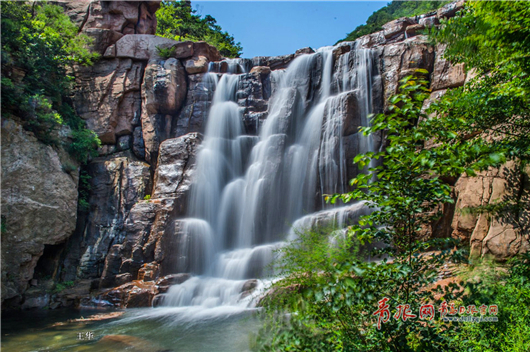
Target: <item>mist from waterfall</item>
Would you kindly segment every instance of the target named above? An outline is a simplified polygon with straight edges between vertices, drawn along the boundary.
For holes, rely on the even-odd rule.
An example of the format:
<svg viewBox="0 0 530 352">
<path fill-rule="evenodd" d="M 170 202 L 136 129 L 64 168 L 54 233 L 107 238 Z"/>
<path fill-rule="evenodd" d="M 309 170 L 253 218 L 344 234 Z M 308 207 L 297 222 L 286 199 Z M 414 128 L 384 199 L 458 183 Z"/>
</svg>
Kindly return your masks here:
<svg viewBox="0 0 530 352">
<path fill-rule="evenodd" d="M 349 93 L 355 98 L 360 116 L 356 117 L 363 126 L 368 124 L 367 116 L 372 112 L 373 54 L 369 49 L 355 49 L 339 57 L 336 64 L 332 47 L 325 47 L 312 54 L 300 55 L 285 69 L 271 72 L 273 94 L 269 102 L 269 115 L 259 127 L 259 136 L 246 136 L 241 110 L 235 101 L 242 67 L 237 60 L 230 60 L 228 74 L 207 73 L 206 79 L 216 80 L 216 88 L 206 126 L 203 142 L 197 155 L 196 171 L 189 202 L 188 218 L 179 220 L 181 227 L 175 272 L 188 272 L 195 276 L 182 284 L 170 287 L 163 302 L 165 306 L 212 309 L 220 306 L 238 311 L 254 305 L 250 296 L 241 297 L 247 279 L 258 278 L 271 274 L 263 271 L 272 260 L 273 250 L 284 244 L 287 234 L 292 240 L 294 232 L 291 227 L 308 227 L 323 219 L 329 219 L 342 226 L 347 220 L 354 221 L 367 212 L 367 207 L 360 203 L 345 207 L 332 209 L 322 203 L 322 194 L 347 191 L 347 162 L 344 149 L 344 99 Z M 359 153 L 374 149 L 372 138 L 357 136 Z"/>
</svg>

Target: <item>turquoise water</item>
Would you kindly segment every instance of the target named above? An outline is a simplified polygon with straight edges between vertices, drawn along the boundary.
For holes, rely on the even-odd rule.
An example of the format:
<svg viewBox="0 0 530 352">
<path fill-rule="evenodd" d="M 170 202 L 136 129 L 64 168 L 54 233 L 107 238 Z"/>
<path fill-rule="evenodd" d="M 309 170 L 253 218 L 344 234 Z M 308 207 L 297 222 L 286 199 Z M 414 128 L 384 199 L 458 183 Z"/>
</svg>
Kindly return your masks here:
<svg viewBox="0 0 530 352">
<path fill-rule="evenodd" d="M 2 351 L 122 351 L 137 351 L 220 352 L 228 352 L 249 351 L 251 342 L 261 325 L 251 309 L 226 315 L 226 312 L 219 312 L 218 316 L 210 316 L 193 322 L 186 319 L 183 309 L 167 308 L 141 308 L 126 310 L 124 314 L 117 318 L 101 321 L 72 321 L 72 319 L 85 318 L 95 314 L 106 314 L 114 311 L 65 310 L 13 312 L 2 314 Z M 92 334 L 90 341 L 86 336 L 87 332 Z"/>
</svg>

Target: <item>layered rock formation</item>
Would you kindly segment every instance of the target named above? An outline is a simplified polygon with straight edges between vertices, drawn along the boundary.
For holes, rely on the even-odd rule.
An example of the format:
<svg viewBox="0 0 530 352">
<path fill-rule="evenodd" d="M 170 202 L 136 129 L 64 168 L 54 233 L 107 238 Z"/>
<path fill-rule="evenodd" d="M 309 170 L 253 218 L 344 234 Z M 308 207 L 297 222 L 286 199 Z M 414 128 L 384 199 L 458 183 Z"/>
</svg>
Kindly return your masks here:
<svg viewBox="0 0 530 352">
<path fill-rule="evenodd" d="M 7 233 L 2 232 L 2 297 L 15 305 L 24 303 L 24 294 L 34 276 L 35 267 L 43 278 L 82 283 L 83 290 L 56 295 L 28 293 L 25 307 L 68 305 L 80 300 L 75 298 L 91 289 L 100 292 L 105 300 L 127 306 L 146 306 L 152 304 L 155 295 L 178 281 L 160 281 L 162 277 L 175 273 L 177 266 L 176 250 L 182 229 L 180 219 L 184 217 L 195 170 L 195 157 L 201 142 L 216 85 L 213 75 L 238 74 L 236 98 L 247 135 L 257 135 L 269 112 L 270 100 L 276 88 L 273 71 L 286 68 L 297 56 L 315 52 L 310 48 L 304 48 L 291 55 L 245 59 L 223 59 L 215 48 L 205 43 L 179 42 L 155 36 L 157 1 L 125 2 L 89 1 L 61 1 L 67 12 L 83 32 L 94 38 L 93 48 L 103 56 L 92 67 L 73 67 L 76 86 L 73 99 L 78 113 L 98 135 L 103 144 L 97 156 L 87 166 L 91 187 L 90 210 L 76 218 L 77 186 L 77 169 L 65 172 L 66 156 L 42 145 L 12 122 L 2 122 L 2 214 L 6 216 Z M 453 2 L 435 13 L 392 21 L 383 27 L 382 31 L 359 38 L 356 42 L 338 44 L 333 50 L 332 94 L 354 78 L 354 68 L 360 63 L 355 51 L 369 47 L 373 53 L 374 80 L 370 83 L 374 112 L 384 111 L 387 98 L 397 91 L 399 79 L 421 68 L 429 71 L 432 91 L 431 100 L 435 100 L 448 89 L 464 85 L 466 78 L 464 67 L 452 65 L 443 58 L 444 46 L 433 47 L 419 31 L 438 24 L 440 18 L 453 16 L 462 4 Z M 521 173 L 511 164 L 500 170 L 491 170 L 474 177 L 463 176 L 454 183 L 455 206 L 444 209 L 445 217 L 431 228 L 435 235 L 460 237 L 471 243 L 472 254 L 481 256 L 491 254 L 500 260 L 529 249 L 519 234 L 528 223 L 528 215 L 521 214 L 517 219 L 494 220 L 482 215 L 462 213 L 460 209 L 469 206 L 491 204 L 516 186 L 518 198 L 529 203 L 528 173 Z M 351 160 L 360 149 L 358 132 L 360 104 L 355 94 L 338 95 L 326 114 L 342 113 L 340 138 L 346 159 Z M 323 63 L 320 56 L 313 70 L 316 74 L 301 81 L 308 100 L 323 86 L 320 80 Z M 36 265 L 41 257 L 54 263 L 54 270 Z M 358 170 L 348 162 L 347 177 L 352 178 Z M 289 124 L 289 111 L 285 111 L 285 129 Z M 377 138 L 374 142 L 378 147 L 384 142 Z M 291 99 L 294 110 L 297 97 Z M 315 191 L 315 203 L 321 196 Z"/>
</svg>

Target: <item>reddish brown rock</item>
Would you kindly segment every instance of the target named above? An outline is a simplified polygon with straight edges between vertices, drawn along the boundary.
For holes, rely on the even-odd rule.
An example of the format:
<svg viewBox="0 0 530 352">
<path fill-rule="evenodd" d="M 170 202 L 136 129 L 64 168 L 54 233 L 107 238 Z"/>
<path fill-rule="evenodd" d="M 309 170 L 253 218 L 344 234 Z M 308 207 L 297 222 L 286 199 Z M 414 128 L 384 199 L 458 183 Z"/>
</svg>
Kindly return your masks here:
<svg viewBox="0 0 530 352">
<path fill-rule="evenodd" d="M 437 10 L 437 14 L 436 14 L 438 18 L 449 18 L 455 16 L 457 12 L 463 8 L 465 3 L 465 0 L 459 0 L 445 5 L 439 9 Z"/>
<path fill-rule="evenodd" d="M 223 58 L 222 57 L 217 49 L 213 46 L 205 42 L 199 41 L 201 42 L 194 42 L 193 45 L 193 55 L 197 57 L 201 56 L 205 57 L 210 61 L 219 61 Z"/>
<path fill-rule="evenodd" d="M 155 175 L 153 198 L 181 197 L 188 192 L 191 185 L 191 181 L 194 174 L 195 154 L 202 140 L 199 134 L 195 133 L 191 133 L 181 137 L 164 141 L 160 147 L 158 165 Z"/>
<path fill-rule="evenodd" d="M 315 53 L 315 50 L 309 47 L 305 47 L 297 50 L 296 51 L 294 55 L 296 57 L 297 57 L 304 54 L 310 54 Z"/>
<path fill-rule="evenodd" d="M 142 60 L 146 61 L 152 59 L 160 59 L 159 48 L 168 48 L 180 45 L 177 41 L 170 39 L 153 35 L 142 34 L 142 35 L 135 34 L 131 35 L 126 35 L 117 40 L 116 44 L 116 57 L 121 58 L 128 58 L 136 60 Z"/>
<path fill-rule="evenodd" d="M 528 235 L 530 231 L 530 168 L 526 168 L 524 172 L 519 171 L 516 163 L 510 162 L 499 169 L 494 169 L 481 173 L 475 177 L 463 176 L 458 182 L 455 187 L 458 196 L 456 205 L 458 210 L 481 205 L 495 204 L 500 201 L 517 200 L 523 204 L 522 210 L 516 214 L 509 213 L 494 217 L 487 214 L 475 214 L 467 212 L 457 212 L 453 220 L 453 236 L 463 236 L 470 237 L 471 249 L 471 256 L 478 257 L 489 256 L 501 261 L 520 253 L 524 253 L 530 250 Z"/>
<path fill-rule="evenodd" d="M 174 137 L 178 137 L 191 132 L 204 132 L 206 121 L 211 104 L 215 87 L 215 81 L 202 74 L 197 74 L 193 75 L 188 75 L 188 87 L 184 105 L 178 115 L 177 119 L 173 121 L 173 129 L 171 135 Z"/>
<path fill-rule="evenodd" d="M 140 114 L 140 88 L 144 64 L 127 59 L 113 59 L 109 60 L 101 60 L 89 67 L 79 66 L 74 67 L 76 88 L 74 92 L 74 105 L 78 113 L 87 123 L 87 127 L 95 131 L 103 144 L 115 144 L 118 136 L 132 133 L 135 122 L 135 117 Z"/>
<path fill-rule="evenodd" d="M 271 69 L 269 67 L 265 66 L 256 66 L 251 69 L 250 73 L 255 73 L 262 74 L 266 75 L 271 73 Z"/>
<path fill-rule="evenodd" d="M 397 19 L 383 25 L 383 34 L 386 39 L 390 39 L 395 37 L 404 32 L 407 26 L 409 26 L 415 24 L 415 22 L 413 19 L 404 17 L 404 18 Z"/>
<path fill-rule="evenodd" d="M 407 37 L 411 37 L 416 35 L 420 33 L 424 28 L 425 30 L 425 26 L 420 24 L 414 24 L 406 27 L 405 32 Z"/>
<path fill-rule="evenodd" d="M 146 282 L 149 281 L 154 281 L 158 278 L 159 266 L 156 262 L 151 262 L 153 263 L 148 263 L 143 265 L 141 269 L 138 272 L 138 280 L 142 280 Z"/>
<path fill-rule="evenodd" d="M 108 301 L 116 306 L 129 308 L 150 307 L 153 299 L 158 293 L 158 289 L 153 281 L 146 282 L 138 280 L 136 280 L 114 288 L 103 293 L 99 297 L 100 300 Z"/>
<path fill-rule="evenodd" d="M 388 99 L 393 95 L 397 93 L 399 85 L 399 81 L 405 74 L 410 74 L 414 73 L 416 69 L 424 69 L 430 72 L 433 70 L 433 65 L 435 53 L 434 48 L 430 45 L 426 39 L 421 36 L 417 36 L 404 41 L 384 46 L 382 54 L 384 58 L 381 72 L 384 88 L 384 93 L 385 109 L 388 105 Z"/>
<path fill-rule="evenodd" d="M 106 53 L 107 48 L 115 43 L 124 35 L 135 34 L 155 34 L 156 30 L 156 22 L 155 13 L 160 5 L 160 1 L 122 1 L 58 0 L 74 23 L 78 25 L 81 32 L 86 34 L 94 39 L 92 49 L 102 54 Z"/>
<path fill-rule="evenodd" d="M 458 87 L 464 85 L 466 78 L 466 74 L 464 68 L 464 64 L 453 65 L 443 57 L 446 45 L 437 45 L 436 50 L 436 56 L 434 64 L 434 68 L 431 79 L 431 88 L 433 91 L 443 89 Z"/>
<path fill-rule="evenodd" d="M 198 56 L 200 57 L 194 57 L 190 59 L 185 61 L 185 68 L 187 73 L 189 74 L 193 74 L 204 73 L 208 71 L 208 68 L 209 62 L 207 58 L 203 56 Z"/>
</svg>

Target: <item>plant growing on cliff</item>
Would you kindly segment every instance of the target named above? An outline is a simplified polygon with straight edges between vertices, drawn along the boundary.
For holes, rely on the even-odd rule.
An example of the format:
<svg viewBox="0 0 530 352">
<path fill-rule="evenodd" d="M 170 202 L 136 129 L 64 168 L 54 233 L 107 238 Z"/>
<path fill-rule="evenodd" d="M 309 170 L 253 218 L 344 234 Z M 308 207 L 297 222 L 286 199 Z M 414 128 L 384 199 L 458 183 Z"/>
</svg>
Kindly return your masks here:
<svg viewBox="0 0 530 352">
<path fill-rule="evenodd" d="M 97 147 L 99 142 L 96 136 L 85 128 L 85 123 L 75 112 L 71 105 L 69 94 L 73 78 L 68 74 L 67 65 L 71 63 L 90 64 L 99 56 L 90 52 L 87 47 L 90 41 L 86 35 L 78 34 L 78 28 L 63 11 L 62 7 L 44 2 L 37 2 L 4 1 L 0 3 L 2 22 L 2 66 L 1 70 L 2 80 L 2 111 L 4 116 L 10 116 L 20 120 L 25 129 L 31 131 L 44 143 L 56 145 L 60 142 L 56 131 L 63 125 L 67 125 L 72 131 L 70 137 L 72 141 L 67 147 L 79 161 L 84 161 L 89 153 Z"/>
<path fill-rule="evenodd" d="M 240 42 L 236 43 L 234 38 L 220 27 L 212 16 L 208 15 L 201 18 L 191 6 L 191 1 L 187 0 L 181 1 L 162 1 L 160 9 L 156 12 L 157 20 L 157 35 L 168 38 L 180 41 L 204 41 L 216 47 L 223 56 L 228 57 L 240 57 L 242 49 Z"/>
</svg>

